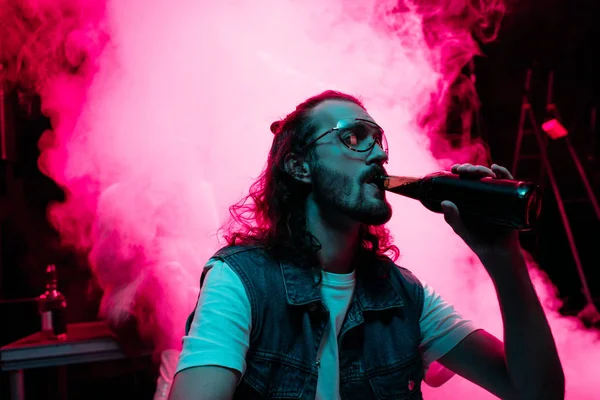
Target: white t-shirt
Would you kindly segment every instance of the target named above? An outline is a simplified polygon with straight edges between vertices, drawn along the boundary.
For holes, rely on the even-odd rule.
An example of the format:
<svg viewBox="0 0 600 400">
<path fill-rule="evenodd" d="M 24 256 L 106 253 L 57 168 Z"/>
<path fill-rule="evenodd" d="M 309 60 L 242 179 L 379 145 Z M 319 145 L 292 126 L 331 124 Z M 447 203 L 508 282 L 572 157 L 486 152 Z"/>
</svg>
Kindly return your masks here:
<svg viewBox="0 0 600 400">
<path fill-rule="evenodd" d="M 239 371 L 243 377 L 246 367 L 245 355 L 248 349 L 252 324 L 250 303 L 243 284 L 238 276 L 224 261 L 212 260 L 208 263 L 213 267 L 206 275 L 200 295 L 195 313 L 188 335 L 183 337 L 183 346 L 177 366 L 177 372 L 190 367 L 211 365 L 230 368 Z M 343 274 L 336 274 L 323 271 L 320 289 L 323 301 L 329 311 L 330 323 L 321 343 L 319 354 L 320 362 L 316 400 L 327 399 L 339 399 L 339 359 L 337 338 L 350 303 L 355 285 L 355 273 Z M 420 321 L 421 335 L 421 349 L 425 366 L 440 358 L 476 329 L 472 322 L 464 319 L 429 286 L 424 283 L 424 303 Z"/>
</svg>

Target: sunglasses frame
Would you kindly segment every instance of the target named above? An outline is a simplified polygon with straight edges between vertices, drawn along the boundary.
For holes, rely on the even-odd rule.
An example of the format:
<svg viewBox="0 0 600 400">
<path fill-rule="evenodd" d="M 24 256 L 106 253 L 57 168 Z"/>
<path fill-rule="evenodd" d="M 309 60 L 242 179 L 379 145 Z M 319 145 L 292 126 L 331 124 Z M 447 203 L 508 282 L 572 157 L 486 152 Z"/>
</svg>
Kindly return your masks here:
<svg viewBox="0 0 600 400">
<path fill-rule="evenodd" d="M 338 132 L 338 137 L 344 146 L 349 149 L 353 151 L 361 153 L 368 152 L 372 150 L 376 144 L 379 144 L 383 151 L 389 156 L 389 147 L 385 138 L 385 134 L 383 129 L 376 123 L 370 120 L 359 118 L 354 118 L 352 119 L 346 119 L 338 121 L 335 127 L 328 130 L 323 133 L 302 147 L 301 150 L 303 152 L 309 147 L 315 144 L 319 140 L 330 133 L 334 131 Z M 382 137 L 381 141 L 374 140 L 372 144 L 368 148 L 363 150 L 359 150 L 351 147 L 347 144 L 343 140 L 340 135 L 340 128 L 341 130 L 340 123 L 343 121 L 350 121 L 348 120 L 364 122 L 370 125 L 374 125 L 381 131 Z M 386 145 L 384 149 L 383 144 L 385 142 Z"/>
</svg>

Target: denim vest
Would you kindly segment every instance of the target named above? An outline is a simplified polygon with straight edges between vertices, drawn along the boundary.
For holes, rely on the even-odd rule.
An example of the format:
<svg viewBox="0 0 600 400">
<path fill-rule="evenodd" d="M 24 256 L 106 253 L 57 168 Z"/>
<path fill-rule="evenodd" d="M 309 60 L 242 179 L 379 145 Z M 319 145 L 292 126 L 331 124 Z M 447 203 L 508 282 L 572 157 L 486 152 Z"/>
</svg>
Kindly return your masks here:
<svg viewBox="0 0 600 400">
<path fill-rule="evenodd" d="M 329 321 L 327 308 L 323 305 L 313 270 L 274 260 L 265 251 L 255 247 L 227 247 L 217 252 L 214 257 L 227 263 L 240 278 L 250 301 L 253 326 L 251 332 L 249 349 L 246 356 L 247 368 L 235 393 L 235 399 L 315 399 L 319 369 L 317 357 L 319 346 Z M 421 384 L 423 377 L 423 366 L 419 350 L 420 338 L 419 322 L 423 301 L 423 286 L 408 270 L 397 266 L 388 258 L 380 258 L 372 265 L 365 265 L 357 269 L 355 291 L 338 337 L 339 355 L 340 397 L 345 400 L 364 399 L 422 399 Z M 186 335 L 189 329 L 194 313 L 188 317 Z M 202 274 L 201 285 L 207 270 Z"/>
</svg>

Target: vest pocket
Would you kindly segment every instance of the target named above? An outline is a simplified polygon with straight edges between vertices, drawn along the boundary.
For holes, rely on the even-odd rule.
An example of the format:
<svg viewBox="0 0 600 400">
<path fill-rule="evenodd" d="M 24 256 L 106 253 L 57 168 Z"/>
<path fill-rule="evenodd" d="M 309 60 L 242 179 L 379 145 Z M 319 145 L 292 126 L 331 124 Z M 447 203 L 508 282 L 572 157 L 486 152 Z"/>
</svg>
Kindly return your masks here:
<svg viewBox="0 0 600 400">
<path fill-rule="evenodd" d="M 262 396 L 266 398 L 275 399 L 298 399 L 302 398 L 308 377 L 311 373 L 296 361 L 279 355 L 261 352 L 256 352 L 247 356 L 247 366 L 242 381 L 250 386 Z"/>
<path fill-rule="evenodd" d="M 385 373 L 383 373 L 369 379 L 370 385 L 374 393 L 376 399 L 381 400 L 406 400 L 421 399 L 421 388 L 422 372 L 418 371 L 419 365 L 416 360 L 409 363 Z"/>
</svg>

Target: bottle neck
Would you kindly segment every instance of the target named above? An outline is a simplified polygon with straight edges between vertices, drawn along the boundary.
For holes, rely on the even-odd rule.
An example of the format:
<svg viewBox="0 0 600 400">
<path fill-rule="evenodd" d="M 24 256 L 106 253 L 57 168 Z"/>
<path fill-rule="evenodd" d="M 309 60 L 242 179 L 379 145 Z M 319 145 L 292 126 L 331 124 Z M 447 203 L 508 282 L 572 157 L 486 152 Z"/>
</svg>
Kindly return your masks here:
<svg viewBox="0 0 600 400">
<path fill-rule="evenodd" d="M 381 176 L 378 181 L 378 186 L 382 189 L 407 197 L 415 199 L 419 199 L 421 188 L 422 178 L 401 176 Z"/>
<path fill-rule="evenodd" d="M 46 291 L 56 291 L 57 289 L 57 280 L 56 269 L 55 265 L 49 265 L 46 270 Z"/>
</svg>

